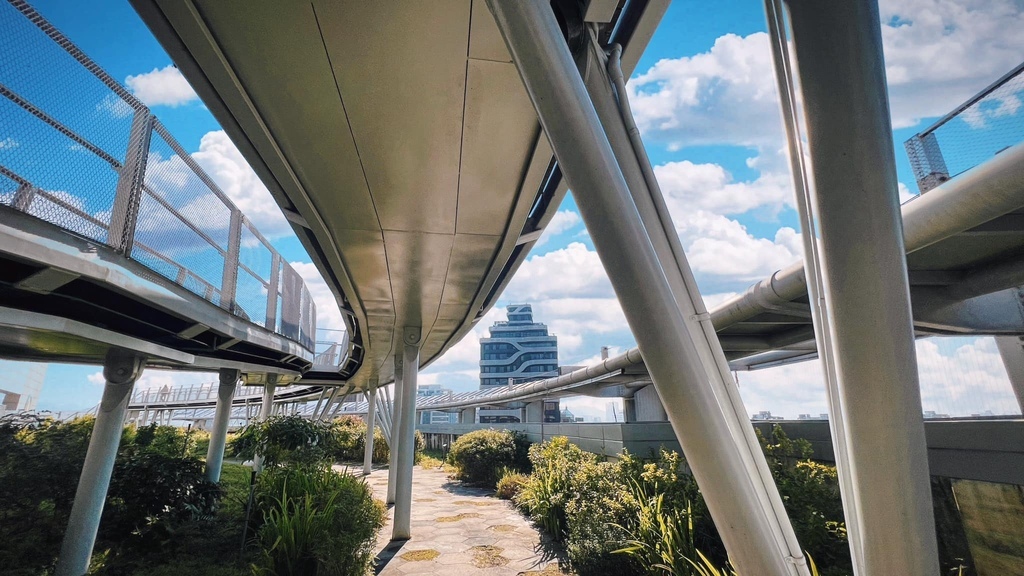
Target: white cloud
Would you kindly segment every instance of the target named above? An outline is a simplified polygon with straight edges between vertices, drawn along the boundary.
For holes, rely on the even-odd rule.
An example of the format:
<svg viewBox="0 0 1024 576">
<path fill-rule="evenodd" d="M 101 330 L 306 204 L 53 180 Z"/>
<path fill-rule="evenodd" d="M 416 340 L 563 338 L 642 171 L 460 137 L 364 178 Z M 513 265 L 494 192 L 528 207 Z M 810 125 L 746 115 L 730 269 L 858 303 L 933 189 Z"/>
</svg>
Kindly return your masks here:
<svg viewBox="0 0 1024 576">
<path fill-rule="evenodd" d="M 214 180 L 217 184 L 232 201 L 260 231 L 264 236 L 271 237 L 292 233 L 290 226 L 268 190 L 223 130 L 209 132 L 202 137 L 199 150 L 191 155 L 196 161 Z"/>
<path fill-rule="evenodd" d="M 916 346 L 922 401 L 922 410 L 955 416 L 968 416 L 989 411 L 996 415 L 1020 413 L 1002 362 L 992 338 L 931 338 L 917 341 Z M 795 418 L 801 413 L 818 414 L 828 412 L 820 363 L 815 360 L 765 369 L 738 373 L 741 394 L 749 413 L 769 409 L 774 415 Z"/>
<path fill-rule="evenodd" d="M 333 294 L 314 264 L 299 262 L 290 262 L 292 267 L 301 277 L 310 293 L 316 307 L 317 328 L 340 330 L 345 329 L 345 325 L 341 311 Z M 333 333 L 330 338 L 341 339 L 341 333 Z"/>
<path fill-rule="evenodd" d="M 169 65 L 162 69 L 156 68 L 149 72 L 137 75 L 129 75 L 124 82 L 132 93 L 148 106 L 166 106 L 175 107 L 183 105 L 198 99 L 198 96 L 176 67 Z"/>
<path fill-rule="evenodd" d="M 559 210 L 552 218 L 544 230 L 536 245 L 537 247 L 545 244 L 549 238 L 570 230 L 582 222 L 578 213 L 570 210 Z"/>
<path fill-rule="evenodd" d="M 117 95 L 113 94 L 107 94 L 96 106 L 96 111 L 104 112 L 116 119 L 123 119 L 129 117 L 134 113 L 134 109 Z"/>
<path fill-rule="evenodd" d="M 767 34 L 758 33 L 745 37 L 729 34 L 719 38 L 708 52 L 676 59 L 662 59 L 645 72 L 631 79 L 627 86 L 637 123 L 645 135 L 668 144 L 671 149 L 697 145 L 727 143 L 753 146 L 778 142 L 781 138 L 779 114 Z"/>
<path fill-rule="evenodd" d="M 12 149 L 20 146 L 19 142 L 10 137 L 5 138 L 0 140 L 0 150 L 5 149 Z"/>
<path fill-rule="evenodd" d="M 921 118 L 943 115 L 1018 64 L 1024 51 L 1024 13 L 1019 2 L 1012 0 L 882 0 L 880 4 L 883 40 L 893 119 L 895 127 L 913 126 Z"/>
<path fill-rule="evenodd" d="M 901 182 L 898 182 L 898 195 L 900 204 L 906 203 L 912 199 L 917 197 L 918 194 L 911 191 L 908 186 Z"/>
<path fill-rule="evenodd" d="M 883 0 L 880 4 L 883 42 L 893 124 L 897 128 L 913 126 L 921 119 L 943 115 L 1018 64 L 1024 49 L 1024 12 L 1016 0 Z M 628 86 L 638 124 L 648 138 L 667 144 L 670 149 L 711 144 L 758 146 L 782 142 L 776 91 L 767 34 L 758 32 L 745 37 L 729 34 L 719 37 L 709 51 L 691 56 L 660 60 L 648 70 L 633 77 Z M 1020 107 L 1019 98 L 1005 93 L 995 114 L 1013 114 Z"/>
<path fill-rule="evenodd" d="M 719 164 L 695 164 L 687 160 L 669 163 L 655 167 L 655 173 L 667 203 L 674 211 L 699 209 L 720 214 L 741 214 L 757 208 L 767 207 L 775 214 L 785 205 L 793 203 L 793 195 L 788 172 L 768 172 L 751 182 L 736 182 L 728 171 Z"/>
<path fill-rule="evenodd" d="M 105 378 L 102 371 L 97 371 L 87 376 L 88 382 L 94 385 L 102 386 L 105 385 Z"/>
</svg>

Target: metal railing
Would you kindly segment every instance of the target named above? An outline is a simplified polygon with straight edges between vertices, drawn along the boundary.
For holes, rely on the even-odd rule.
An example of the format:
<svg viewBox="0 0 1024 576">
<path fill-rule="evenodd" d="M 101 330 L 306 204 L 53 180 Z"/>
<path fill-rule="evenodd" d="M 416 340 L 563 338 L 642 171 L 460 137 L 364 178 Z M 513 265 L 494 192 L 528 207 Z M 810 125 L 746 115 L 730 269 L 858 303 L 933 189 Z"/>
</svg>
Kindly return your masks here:
<svg viewBox="0 0 1024 576">
<path fill-rule="evenodd" d="M 111 248 L 200 297 L 256 325 L 262 326 L 313 350 L 315 345 L 316 309 L 303 280 L 144 105 L 22 0 L 0 1 L 0 206 L 26 213 Z"/>
<path fill-rule="evenodd" d="M 955 176 L 982 163 L 996 154 L 1024 140 L 1024 63 L 1022 63 L 923 131 L 907 140 L 905 146 L 920 192 L 926 192 Z"/>
</svg>

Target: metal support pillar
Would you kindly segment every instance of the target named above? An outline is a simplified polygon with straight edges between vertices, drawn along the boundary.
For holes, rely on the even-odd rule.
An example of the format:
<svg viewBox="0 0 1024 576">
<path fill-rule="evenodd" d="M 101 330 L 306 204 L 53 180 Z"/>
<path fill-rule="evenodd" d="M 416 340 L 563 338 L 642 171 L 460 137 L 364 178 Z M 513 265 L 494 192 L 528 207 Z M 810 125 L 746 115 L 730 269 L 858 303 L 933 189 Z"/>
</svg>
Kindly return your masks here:
<svg viewBox="0 0 1024 576">
<path fill-rule="evenodd" d="M 766 0 L 765 5 L 782 118 L 787 139 L 789 158 L 804 253 L 804 267 L 816 347 L 823 374 L 829 414 L 829 423 L 843 505 L 854 576 L 860 576 L 863 559 L 858 509 L 849 460 L 849 439 L 845 427 L 845 418 L 835 365 L 835 351 L 827 321 L 828 315 L 827 304 L 823 298 L 822 265 L 813 213 L 811 207 L 812 201 L 798 119 L 799 115 L 793 82 L 782 0 Z"/>
<path fill-rule="evenodd" d="M 476 408 L 465 408 L 459 411 L 459 423 L 464 424 L 474 424 L 476 420 Z"/>
<path fill-rule="evenodd" d="M 722 380 L 721 369 L 728 373 L 716 338 L 698 294 L 688 286 L 692 276 L 681 252 L 659 252 L 655 246 L 672 248 L 668 236 L 674 232 L 669 215 L 650 197 L 642 207 L 650 220 L 643 219 L 592 101 L 563 38 L 549 3 L 541 0 L 515 2 L 487 1 L 526 87 L 602 261 L 664 405 L 671 411 L 668 415 L 738 573 L 777 576 L 809 573 L 748 420 L 744 415 L 737 391 Z M 671 281 L 665 267 L 676 266 Z M 635 290 L 636 282 L 644 282 L 645 290 Z M 659 235 L 654 241 L 647 233 L 650 229 Z"/>
<path fill-rule="evenodd" d="M 1020 408 L 1024 413 L 1024 340 L 1016 336 L 1003 336 L 994 338 Z"/>
<path fill-rule="evenodd" d="M 376 425 L 376 408 L 377 388 L 370 388 L 365 394 L 366 400 L 368 405 L 366 422 L 367 430 L 364 445 L 364 475 L 369 475 L 372 471 L 372 461 L 374 446 L 374 433 Z"/>
<path fill-rule="evenodd" d="M 403 339 L 404 349 L 401 358 L 396 360 L 402 362 L 402 376 L 400 429 L 397 444 L 395 508 L 392 540 L 406 540 L 411 538 L 411 517 L 412 487 L 415 447 L 417 377 L 419 366 L 419 349 L 422 331 L 417 327 L 406 327 L 403 331 Z"/>
<path fill-rule="evenodd" d="M 404 395 L 403 363 L 401 361 L 401 354 L 396 354 L 395 375 L 395 393 L 392 410 L 392 432 L 389 456 L 389 469 L 386 504 L 395 504 L 397 482 L 397 459 L 402 443 L 402 435 Z"/>
<path fill-rule="evenodd" d="M 531 423 L 538 423 L 544 420 L 544 400 L 537 400 L 528 403 L 524 408 L 525 417 L 524 422 Z"/>
<path fill-rule="evenodd" d="M 206 460 L 206 478 L 213 483 L 219 482 L 226 444 L 227 431 L 231 415 L 232 403 L 240 376 L 240 372 L 236 369 L 223 368 L 219 372 L 219 384 L 213 426 L 210 432 L 210 440 Z"/>
<path fill-rule="evenodd" d="M 269 419 L 272 414 L 274 402 L 275 384 L 268 381 L 265 385 L 262 397 L 258 422 L 263 422 Z M 256 454 L 253 461 L 253 467 L 255 471 L 260 472 L 263 468 L 263 460 L 262 455 Z"/>
<path fill-rule="evenodd" d="M 103 372 L 106 382 L 101 401 L 98 407 L 89 445 L 73 503 L 56 570 L 57 576 L 81 576 L 87 572 L 123 428 L 123 422 L 133 387 L 144 367 L 145 359 L 137 354 L 113 348 L 106 355 Z"/>
<path fill-rule="evenodd" d="M 819 227 L 823 284 L 847 438 L 852 489 L 861 533 L 862 574 L 868 576 L 891 574 L 930 576 L 939 573 L 936 537 L 910 303 L 903 234 L 877 1 L 822 3 L 814 0 L 788 0 L 790 25 L 804 107 L 813 181 L 812 205 Z"/>
</svg>

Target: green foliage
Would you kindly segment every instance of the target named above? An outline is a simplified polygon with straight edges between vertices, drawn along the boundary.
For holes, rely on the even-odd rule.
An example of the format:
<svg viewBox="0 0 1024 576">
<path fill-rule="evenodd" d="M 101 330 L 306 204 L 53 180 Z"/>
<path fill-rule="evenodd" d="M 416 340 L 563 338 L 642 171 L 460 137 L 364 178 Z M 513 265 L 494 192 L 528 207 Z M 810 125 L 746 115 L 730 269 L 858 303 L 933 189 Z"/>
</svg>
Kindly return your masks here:
<svg viewBox="0 0 1024 576">
<path fill-rule="evenodd" d="M 268 467 L 273 467 L 287 461 L 296 463 L 311 464 L 326 462 L 334 457 L 331 452 L 334 445 L 334 431 L 329 423 L 310 420 L 300 416 L 274 416 L 264 421 L 252 423 L 244 428 L 231 442 L 229 448 L 231 455 L 252 460 L 258 453 L 263 459 L 263 464 Z"/>
<path fill-rule="evenodd" d="M 570 499 L 576 492 L 573 480 L 587 464 L 596 464 L 597 459 L 596 455 L 585 452 L 564 437 L 556 437 L 544 443 L 532 446 L 529 450 L 529 456 L 533 469 L 530 479 L 524 486 L 516 498 L 516 503 L 521 507 L 550 534 L 561 540 L 565 537 L 567 528 L 566 507 Z"/>
<path fill-rule="evenodd" d="M 528 475 L 505 468 L 502 472 L 501 476 L 496 486 L 496 496 L 501 499 L 508 500 L 512 500 L 520 491 L 529 479 Z"/>
<path fill-rule="evenodd" d="M 507 430 L 481 429 L 461 436 L 452 444 L 449 454 L 449 460 L 456 469 L 456 477 L 464 482 L 494 488 L 504 468 L 520 470 L 525 469 L 521 454 L 524 450 L 525 438 Z"/>
<path fill-rule="evenodd" d="M 368 573 L 372 563 L 376 534 L 384 524 L 385 509 L 381 503 L 373 499 L 371 490 L 362 479 L 346 474 L 340 474 L 321 466 L 288 465 L 268 470 L 259 478 L 256 494 L 257 507 L 263 511 L 262 525 L 257 532 L 257 540 L 264 553 L 254 571 L 264 574 L 327 574 L 345 576 L 362 576 Z"/>
<path fill-rule="evenodd" d="M 350 415 L 346 415 L 336 419 L 329 425 L 334 433 L 331 451 L 335 461 L 362 461 L 364 457 L 366 430 L 366 423 L 360 418 Z M 389 458 L 389 448 L 380 427 L 375 427 L 372 462 L 380 464 L 387 463 Z"/>
<path fill-rule="evenodd" d="M 548 533 L 563 542 L 574 570 L 581 574 L 631 573 L 651 575 L 736 576 L 728 567 L 725 550 L 696 483 L 679 453 L 662 451 L 655 460 L 645 460 L 624 452 L 617 462 L 601 462 L 596 455 L 586 453 L 561 436 L 529 449 L 533 470 L 513 500 Z M 851 573 L 835 468 L 809 461 L 809 444 L 788 439 L 778 426 L 769 441 L 761 439 L 768 461 L 800 541 L 814 558 L 827 558 L 830 567 L 825 576 Z"/>
<path fill-rule="evenodd" d="M 808 459 L 812 452 L 810 444 L 805 440 L 790 440 L 777 424 L 772 429 L 770 440 L 758 435 L 768 460 L 769 466 L 799 541 L 809 555 L 828 567 L 824 572 L 825 576 L 851 574 L 852 569 L 836 467 L 815 462 Z"/>
<path fill-rule="evenodd" d="M 150 426 L 140 430 L 130 427 L 125 428 L 114 468 L 96 547 L 94 572 L 102 574 L 129 574 L 144 553 L 169 554 L 176 549 L 189 527 L 209 523 L 221 490 L 206 481 L 202 461 L 181 454 L 196 450 L 197 435 L 169 427 Z M 92 417 L 63 422 L 36 416 L 0 417 L 0 566 L 14 574 L 38 574 L 52 567 L 65 529 L 93 427 Z M 236 531 L 233 537 L 236 546 L 240 533 Z"/>
</svg>

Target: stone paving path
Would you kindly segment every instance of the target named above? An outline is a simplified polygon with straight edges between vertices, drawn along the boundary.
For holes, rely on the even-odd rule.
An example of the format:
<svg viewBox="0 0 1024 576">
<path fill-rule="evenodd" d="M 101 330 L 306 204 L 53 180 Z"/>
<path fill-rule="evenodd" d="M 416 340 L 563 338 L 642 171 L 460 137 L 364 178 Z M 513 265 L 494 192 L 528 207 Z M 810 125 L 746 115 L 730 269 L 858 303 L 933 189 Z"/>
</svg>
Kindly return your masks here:
<svg viewBox="0 0 1024 576">
<path fill-rule="evenodd" d="M 507 502 L 490 496 L 490 491 L 466 487 L 457 482 L 449 481 L 445 472 L 437 470 L 426 470 L 418 466 L 414 470 L 412 518 L 413 539 L 405 542 L 391 542 L 393 510 L 389 510 L 387 523 L 378 538 L 379 551 L 377 573 L 382 576 L 396 576 L 408 574 L 472 576 L 476 574 L 492 576 L 562 576 L 555 547 L 527 520 Z M 387 483 L 387 469 L 374 470 L 367 480 L 378 498 L 385 500 Z"/>
</svg>

